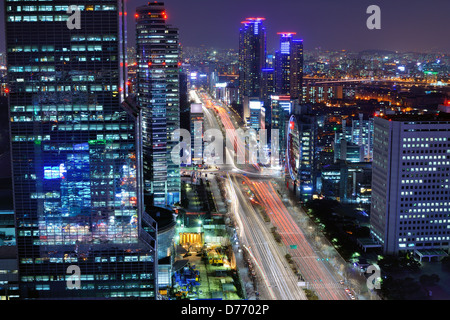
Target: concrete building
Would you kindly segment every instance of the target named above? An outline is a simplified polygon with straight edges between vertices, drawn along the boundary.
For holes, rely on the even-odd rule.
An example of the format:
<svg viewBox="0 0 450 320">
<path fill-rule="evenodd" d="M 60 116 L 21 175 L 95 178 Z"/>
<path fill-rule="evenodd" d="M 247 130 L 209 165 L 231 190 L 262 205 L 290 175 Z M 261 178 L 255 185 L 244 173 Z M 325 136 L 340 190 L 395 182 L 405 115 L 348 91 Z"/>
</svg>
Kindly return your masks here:
<svg viewBox="0 0 450 320">
<path fill-rule="evenodd" d="M 450 238 L 450 201 L 449 197 L 450 161 L 450 114 L 442 113 L 438 115 L 391 115 L 383 117 L 376 117 L 374 121 L 374 148 L 372 182 L 372 196 L 370 220 L 372 236 L 382 244 L 384 252 L 388 254 L 397 254 L 401 251 L 408 251 L 416 253 L 421 257 L 441 255 L 445 255 L 449 248 Z"/>
</svg>

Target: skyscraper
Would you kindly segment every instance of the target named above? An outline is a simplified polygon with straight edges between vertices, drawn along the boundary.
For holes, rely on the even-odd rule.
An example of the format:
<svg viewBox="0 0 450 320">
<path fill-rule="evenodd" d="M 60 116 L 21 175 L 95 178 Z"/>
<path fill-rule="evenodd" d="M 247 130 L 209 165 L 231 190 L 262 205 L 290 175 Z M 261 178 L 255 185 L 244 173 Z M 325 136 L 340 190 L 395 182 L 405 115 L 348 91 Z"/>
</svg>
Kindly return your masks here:
<svg viewBox="0 0 450 320">
<path fill-rule="evenodd" d="M 311 200 L 313 193 L 316 192 L 317 160 L 317 154 L 316 156 L 318 130 L 317 125 L 317 120 L 310 107 L 306 106 L 298 106 L 294 112 L 295 117 L 298 123 L 299 140 L 300 152 L 297 189 L 295 192 L 300 199 L 305 202 Z"/>
<path fill-rule="evenodd" d="M 382 244 L 384 252 L 388 254 L 396 254 L 401 251 L 409 251 L 424 256 L 431 252 L 438 255 L 441 250 L 448 251 L 450 242 L 449 195 L 450 159 L 449 151 L 450 143 L 450 115 L 443 113 L 438 116 L 432 115 L 391 115 L 374 118 L 373 170 L 372 175 L 372 198 L 370 218 L 371 232 L 376 239 Z"/>
<path fill-rule="evenodd" d="M 294 99 L 298 99 L 302 102 L 302 95 L 303 91 L 302 87 L 303 81 L 303 40 L 299 39 L 294 39 L 293 36 L 297 33 L 287 32 L 277 33 L 281 36 L 280 41 L 280 50 L 275 53 L 275 93 L 279 95 L 289 95 Z"/>
<path fill-rule="evenodd" d="M 244 104 L 244 110 L 248 107 L 246 99 L 251 97 L 256 98 L 261 98 L 261 70 L 265 67 L 266 61 L 266 31 L 263 22 L 266 19 L 257 17 L 259 18 L 248 18 L 242 22 L 242 26 L 240 30 L 239 47 L 239 103 Z"/>
<path fill-rule="evenodd" d="M 6 2 L 6 42 L 8 54 L 8 80 L 10 88 L 11 150 L 12 155 L 14 199 L 19 267 L 20 294 L 23 299 L 78 298 L 155 298 L 156 294 L 156 223 L 143 211 L 140 157 L 140 110 L 129 101 L 125 101 L 126 91 L 125 56 L 125 22 L 126 12 L 123 0 L 104 0 L 100 5 L 87 1 L 77 1 L 57 0 L 38 3 Z M 80 28 L 69 28 L 67 11 L 69 7 L 80 12 Z M 79 269 L 80 277 L 75 279 L 69 271 L 71 266 Z"/>
<path fill-rule="evenodd" d="M 179 166 L 172 161 L 171 152 L 178 143 L 173 136 L 175 130 L 180 128 L 179 61 L 178 29 L 172 27 L 166 24 L 167 16 L 163 2 L 149 2 L 148 5 L 141 6 L 136 9 L 136 37 L 138 72 L 137 83 L 137 102 L 143 111 L 143 131 L 144 169 L 145 191 L 153 197 L 153 205 L 158 206 L 169 206 L 179 201 L 181 189 L 180 172 Z"/>
<path fill-rule="evenodd" d="M 204 116 L 202 107 L 202 103 L 191 103 L 190 114 L 190 121 L 191 143 L 191 162 L 194 167 L 196 166 L 201 167 L 203 164 L 203 151 L 204 147 L 203 144 L 204 120 Z"/>
<path fill-rule="evenodd" d="M 289 96 L 271 96 L 270 99 L 271 102 L 267 112 L 267 117 L 270 117 L 270 133 L 269 137 L 272 138 L 272 132 L 278 131 L 279 139 L 278 148 L 280 165 L 285 165 L 287 140 L 288 134 L 288 123 L 296 102 L 291 100 Z"/>
<path fill-rule="evenodd" d="M 270 106 L 271 100 L 271 96 L 275 94 L 274 81 L 274 69 L 272 68 L 263 68 L 261 71 L 261 100 L 264 104 L 264 107 L 268 108 Z"/>
<path fill-rule="evenodd" d="M 365 161 L 372 162 L 373 146 L 373 124 L 374 118 L 370 117 L 366 120 L 361 112 L 356 119 L 352 119 L 352 142 L 358 145 L 363 146 L 363 156 Z"/>
</svg>

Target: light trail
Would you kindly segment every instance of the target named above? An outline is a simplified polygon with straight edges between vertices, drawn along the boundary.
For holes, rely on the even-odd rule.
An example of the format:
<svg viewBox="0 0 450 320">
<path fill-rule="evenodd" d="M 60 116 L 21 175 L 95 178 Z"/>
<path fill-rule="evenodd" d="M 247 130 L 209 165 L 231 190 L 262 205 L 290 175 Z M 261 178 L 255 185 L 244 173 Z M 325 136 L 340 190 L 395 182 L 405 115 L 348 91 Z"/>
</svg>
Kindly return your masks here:
<svg viewBox="0 0 450 320">
<path fill-rule="evenodd" d="M 287 265 L 287 261 L 281 255 L 278 244 L 276 244 L 271 234 L 258 214 L 249 203 L 248 199 L 244 196 L 236 181 L 236 177 L 234 175 L 232 185 L 235 188 L 240 206 L 241 207 L 232 214 L 236 215 L 240 215 L 243 223 L 244 236 L 243 238 L 246 242 L 246 246 L 253 249 L 253 254 L 255 258 L 261 266 L 262 277 L 268 281 L 267 290 L 270 288 L 276 288 L 276 298 L 284 300 L 305 300 L 306 296 L 302 289 L 297 286 L 297 279 Z"/>
<path fill-rule="evenodd" d="M 275 301 L 275 297 L 273 291 L 268 282 L 267 278 L 260 265 L 258 261 L 254 256 L 250 250 L 250 249 L 243 245 L 243 246 L 247 251 L 249 253 L 253 260 L 256 264 L 266 284 L 270 294 L 273 300 L 274 299 Z"/>
<path fill-rule="evenodd" d="M 290 249 L 292 253 L 293 258 L 298 264 L 301 273 L 304 277 L 315 289 L 320 298 L 330 300 L 338 300 L 349 299 L 341 286 L 337 285 L 338 282 L 325 265 L 319 260 L 320 256 L 313 249 L 294 220 L 281 200 L 270 182 L 255 182 L 244 176 L 243 178 L 265 208 L 270 209 L 269 215 L 272 222 L 277 229 L 283 241 L 286 246 L 293 244 L 297 245 L 297 249 Z"/>
<path fill-rule="evenodd" d="M 258 181 L 264 177 L 261 173 L 253 175 L 260 179 L 249 179 L 251 175 L 237 168 L 233 161 L 229 163 L 234 167 L 232 178 L 228 173 L 228 189 L 233 206 L 231 210 L 236 219 L 236 223 L 239 228 L 238 236 L 251 255 L 257 266 L 266 285 L 269 294 L 272 299 L 307 299 L 303 290 L 297 286 L 297 278 L 288 267 L 286 268 L 287 263 L 279 247 L 260 216 L 250 204 L 248 198 L 243 195 L 236 177 L 241 176 L 259 200 L 263 207 L 267 209 L 272 223 L 277 229 L 281 237 L 284 246 L 297 245 L 297 249 L 290 249 L 290 254 L 299 267 L 299 271 L 322 300 L 348 300 L 348 296 L 333 275 L 327 268 L 322 261 L 318 261 L 319 256 L 307 240 L 288 210 L 281 200 L 270 181 Z M 222 125 L 224 129 L 229 129 L 232 141 L 236 138 L 235 128 L 226 110 L 222 107 L 215 105 L 206 95 L 202 95 L 210 125 L 214 124 L 208 111 L 215 111 L 218 120 L 215 126 Z M 234 151 L 242 151 L 240 144 L 233 144 Z M 232 157 L 235 153 L 226 148 L 226 156 Z"/>
</svg>

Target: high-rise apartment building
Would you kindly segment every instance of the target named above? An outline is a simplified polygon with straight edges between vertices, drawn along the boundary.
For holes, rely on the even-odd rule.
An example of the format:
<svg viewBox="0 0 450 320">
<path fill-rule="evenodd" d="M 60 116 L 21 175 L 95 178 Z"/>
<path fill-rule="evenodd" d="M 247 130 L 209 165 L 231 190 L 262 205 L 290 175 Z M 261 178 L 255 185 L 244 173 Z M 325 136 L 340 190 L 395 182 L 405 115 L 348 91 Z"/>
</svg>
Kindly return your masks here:
<svg viewBox="0 0 450 320">
<path fill-rule="evenodd" d="M 302 89 L 303 81 L 303 40 L 294 38 L 295 33 L 289 32 L 278 33 L 280 36 L 280 50 L 275 53 L 275 93 L 279 95 L 289 95 L 294 99 L 298 99 L 302 102 L 303 87 Z"/>
<path fill-rule="evenodd" d="M 105 0 L 101 2 L 56 0 L 41 2 L 5 2 L 6 40 L 8 63 L 9 100 L 15 219 L 16 225 L 20 297 L 24 299 L 79 298 L 95 299 L 114 298 L 156 298 L 156 223 L 143 211 L 140 154 L 140 109 L 125 101 L 126 91 L 125 8 L 123 0 Z M 68 9 L 80 13 L 79 28 L 70 28 Z M 79 269 L 79 278 L 74 278 L 69 267 Z"/>
<path fill-rule="evenodd" d="M 266 19 L 257 17 L 259 18 L 248 18 L 242 22 L 242 26 L 240 30 L 239 45 L 239 103 L 244 104 L 245 97 L 260 98 L 261 92 L 261 70 L 266 66 L 266 30 L 263 22 Z M 244 106 L 244 110 L 248 108 L 248 106 Z"/>
<path fill-rule="evenodd" d="M 166 24 L 167 14 L 163 2 L 150 2 L 146 5 L 136 8 L 136 40 L 138 71 L 137 82 L 137 102 L 143 113 L 143 136 L 145 192 L 153 197 L 153 205 L 162 207 L 172 205 L 180 200 L 181 186 L 179 165 L 172 161 L 171 152 L 178 143 L 173 135 L 175 130 L 180 128 L 180 110 L 179 77 L 180 68 L 179 57 L 178 30 Z"/>
<path fill-rule="evenodd" d="M 271 96 L 275 94 L 274 79 L 274 69 L 272 68 L 263 68 L 261 71 L 261 94 L 260 96 L 265 108 L 269 108 L 270 106 L 271 100 Z M 268 124 L 270 124 L 270 118 L 267 120 L 269 120 Z"/>
<path fill-rule="evenodd" d="M 372 177 L 372 198 L 370 218 L 371 230 L 374 237 L 382 244 L 384 252 L 388 254 L 396 254 L 401 251 L 409 251 L 425 256 L 431 252 L 435 254 L 441 250 L 448 251 L 450 240 L 450 219 L 449 215 L 450 195 L 449 185 L 450 173 L 450 115 L 445 113 L 438 115 L 392 115 L 374 118 L 373 170 Z"/>
</svg>

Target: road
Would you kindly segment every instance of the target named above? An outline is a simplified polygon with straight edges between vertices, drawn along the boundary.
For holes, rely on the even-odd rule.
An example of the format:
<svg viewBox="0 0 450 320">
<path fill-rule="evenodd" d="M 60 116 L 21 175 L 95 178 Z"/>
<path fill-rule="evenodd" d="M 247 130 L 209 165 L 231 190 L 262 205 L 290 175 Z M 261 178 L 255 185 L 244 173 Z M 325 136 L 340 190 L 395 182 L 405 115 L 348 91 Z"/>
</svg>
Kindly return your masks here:
<svg viewBox="0 0 450 320">
<path fill-rule="evenodd" d="M 264 286 L 260 290 L 262 294 L 261 298 L 281 300 L 307 300 L 304 291 L 297 285 L 298 279 L 293 273 L 283 255 L 279 245 L 275 242 L 273 237 L 265 223 L 249 202 L 246 196 L 242 193 L 235 176 L 228 175 L 228 192 L 232 200 L 235 217 L 237 232 L 243 248 L 248 251 L 253 263 L 257 266 L 258 273 Z"/>
<path fill-rule="evenodd" d="M 266 209 L 272 223 L 277 229 L 288 252 L 296 263 L 301 274 L 308 284 L 308 287 L 313 289 L 321 300 L 345 300 L 350 298 L 340 283 L 341 278 L 329 264 L 325 255 L 320 252 L 316 252 L 313 247 L 308 241 L 300 228 L 285 205 L 280 198 L 271 181 L 253 181 L 244 176 L 244 180 L 255 195 L 259 202 Z"/>
<path fill-rule="evenodd" d="M 329 263 L 323 253 L 316 252 L 293 217 L 295 213 L 283 203 L 273 184 L 274 178 L 280 178 L 281 171 L 254 166 L 250 163 L 236 165 L 232 150 L 226 149 L 226 164 L 219 167 L 219 172 L 223 174 L 228 170 L 229 193 L 231 197 L 236 222 L 239 229 L 238 234 L 243 244 L 245 249 L 249 249 L 255 260 L 263 280 L 266 284 L 268 298 L 273 299 L 305 299 L 303 290 L 297 286 L 298 279 L 290 269 L 284 256 L 287 252 L 291 255 L 309 288 L 313 289 L 321 300 L 346 300 L 351 299 L 340 283 L 342 279 L 336 271 Z M 203 94 L 202 99 L 206 107 L 204 108 L 206 124 L 216 127 L 222 125 L 225 130 L 236 129 L 237 121 L 230 119 L 230 111 L 219 103 L 215 103 L 209 96 Z M 269 215 L 271 222 L 267 223 L 263 221 L 261 215 L 255 211 L 248 198 L 242 191 L 242 182 L 243 180 Z M 270 225 L 275 226 L 282 239 L 282 246 L 276 243 L 270 231 Z M 235 146 L 235 151 L 245 152 L 239 149 L 239 145 Z"/>
<path fill-rule="evenodd" d="M 226 160 L 224 164 L 218 164 L 219 170 L 218 172 L 227 176 L 227 192 L 231 199 L 233 213 L 241 248 L 247 252 L 257 270 L 260 282 L 259 289 L 261 299 L 286 300 L 307 300 L 306 296 L 303 290 L 297 285 L 298 279 L 289 266 L 287 261 L 284 256 L 279 244 L 275 242 L 272 234 L 260 215 L 249 202 L 247 197 L 243 194 L 235 175 L 238 174 L 257 173 L 258 169 L 250 164 L 236 165 L 230 151 L 226 147 Z M 213 112 L 217 112 L 218 119 L 221 119 L 225 129 L 230 129 L 234 127 L 227 115 L 225 109 L 218 107 L 215 110 L 205 97 L 203 97 L 206 107 L 204 108 L 205 124 L 205 129 L 216 128 L 220 128 L 217 119 Z M 245 168 L 251 171 L 246 171 L 241 168 Z M 233 171 L 233 175 L 228 173 Z"/>
</svg>

